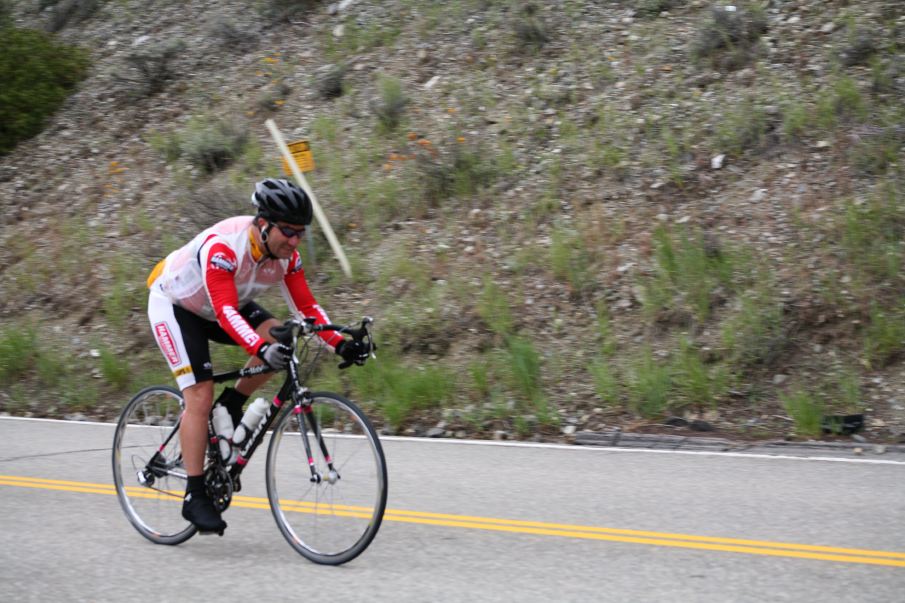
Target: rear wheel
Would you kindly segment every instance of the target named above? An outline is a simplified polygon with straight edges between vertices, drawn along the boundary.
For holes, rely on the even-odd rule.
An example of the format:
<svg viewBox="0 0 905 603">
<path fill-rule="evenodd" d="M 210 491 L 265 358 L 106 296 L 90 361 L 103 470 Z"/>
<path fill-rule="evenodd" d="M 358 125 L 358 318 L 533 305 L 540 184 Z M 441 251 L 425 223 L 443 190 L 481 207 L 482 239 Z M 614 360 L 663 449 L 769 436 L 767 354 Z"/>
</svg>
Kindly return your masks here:
<svg viewBox="0 0 905 603">
<path fill-rule="evenodd" d="M 296 551 L 315 563 L 338 565 L 353 559 L 366 549 L 379 529 L 385 509 L 387 493 L 387 473 L 384 455 L 375 431 L 362 411 L 353 403 L 338 395 L 329 393 L 314 393 L 309 414 L 296 407 L 284 413 L 275 424 L 268 450 L 266 471 L 269 502 L 276 521 L 285 538 Z M 313 479 L 309 464 L 308 449 L 316 473 Z M 319 442 L 313 427 L 316 423 L 321 437 Z"/>
<path fill-rule="evenodd" d="M 180 393 L 172 387 L 156 386 L 141 390 L 127 405 L 121 415 L 115 432 L 112 457 L 114 481 L 118 498 L 127 518 L 142 535 L 155 543 L 173 545 L 182 543 L 196 533 L 196 528 L 181 516 L 181 506 L 186 484 L 186 472 L 183 465 L 178 431 L 184 403 Z"/>
</svg>

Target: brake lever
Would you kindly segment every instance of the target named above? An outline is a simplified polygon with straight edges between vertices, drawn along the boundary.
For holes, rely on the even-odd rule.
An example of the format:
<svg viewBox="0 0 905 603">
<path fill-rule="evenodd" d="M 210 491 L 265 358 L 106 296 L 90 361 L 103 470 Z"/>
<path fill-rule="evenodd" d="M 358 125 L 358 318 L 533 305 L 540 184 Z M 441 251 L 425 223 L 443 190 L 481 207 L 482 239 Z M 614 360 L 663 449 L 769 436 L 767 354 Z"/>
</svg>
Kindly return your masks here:
<svg viewBox="0 0 905 603">
<path fill-rule="evenodd" d="M 366 315 L 362 320 L 362 327 L 364 330 L 369 346 L 369 354 L 372 359 L 376 359 L 376 353 L 377 345 L 374 341 L 371 333 L 370 326 L 374 322 L 372 317 Z M 364 361 L 360 364 L 363 365 Z"/>
</svg>

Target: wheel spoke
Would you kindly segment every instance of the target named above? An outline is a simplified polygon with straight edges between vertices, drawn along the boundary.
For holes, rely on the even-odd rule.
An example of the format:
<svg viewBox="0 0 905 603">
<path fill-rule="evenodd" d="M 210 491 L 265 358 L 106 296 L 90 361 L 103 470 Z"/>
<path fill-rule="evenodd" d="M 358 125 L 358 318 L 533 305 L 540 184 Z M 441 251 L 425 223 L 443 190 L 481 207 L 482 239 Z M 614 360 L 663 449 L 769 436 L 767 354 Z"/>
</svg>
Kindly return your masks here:
<svg viewBox="0 0 905 603">
<path fill-rule="evenodd" d="M 351 402 L 332 394 L 317 394 L 312 405 L 312 412 L 320 428 L 321 443 L 304 420 L 289 413 L 278 421 L 268 453 L 267 468 L 268 492 L 279 527 L 289 543 L 304 556 L 319 563 L 338 564 L 354 558 L 368 546 L 380 525 L 386 501 L 386 473 L 384 457 L 375 433 L 360 410 Z M 309 444 L 316 468 L 323 478 L 319 483 L 310 483 L 307 453 L 302 460 L 297 453 L 301 449 L 307 452 L 305 441 Z M 331 483 L 323 445 L 340 477 Z M 296 436 L 306 439 L 297 445 L 290 445 L 288 440 Z M 307 488 L 298 487 L 302 479 L 309 484 Z M 349 437 L 349 430 L 365 435 Z"/>
<path fill-rule="evenodd" d="M 178 544 L 195 534 L 195 528 L 181 517 L 181 507 L 173 502 L 180 501 L 185 488 L 186 476 L 182 469 L 181 450 L 177 429 L 182 407 L 181 397 L 176 390 L 166 387 L 152 387 L 139 392 L 125 408 L 120 418 L 114 439 L 113 462 L 114 482 L 121 505 L 128 519 L 139 532 L 153 542 L 164 544 Z"/>
</svg>

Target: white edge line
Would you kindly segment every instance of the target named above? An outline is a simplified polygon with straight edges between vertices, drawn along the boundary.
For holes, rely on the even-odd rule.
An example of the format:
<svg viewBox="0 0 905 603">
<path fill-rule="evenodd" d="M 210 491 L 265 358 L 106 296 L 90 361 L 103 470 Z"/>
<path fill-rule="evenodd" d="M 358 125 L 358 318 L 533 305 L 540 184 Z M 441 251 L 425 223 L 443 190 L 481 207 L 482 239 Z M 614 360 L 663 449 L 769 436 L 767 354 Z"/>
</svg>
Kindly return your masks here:
<svg viewBox="0 0 905 603">
<path fill-rule="evenodd" d="M 417 443 L 428 443 L 438 445 L 466 445 L 548 449 L 558 450 L 627 453 L 666 454 L 781 460 L 838 462 L 843 463 L 860 464 L 905 465 L 905 461 L 816 456 L 802 456 L 721 451 L 691 451 L 581 445 L 571 445 L 525 442 L 505 442 L 485 440 L 465 440 L 442 438 L 425 438 L 401 436 L 380 436 L 381 443 L 387 441 Z M 66 424 L 95 425 L 115 427 L 115 423 L 38 418 L 7 416 L 0 416 L 0 420 L 28 421 Z"/>
<path fill-rule="evenodd" d="M 117 423 L 113 423 L 94 421 L 81 421 L 58 419 L 38 418 L 32 417 L 0 416 L 0 420 L 26 421 L 39 422 L 56 423 L 69 424 L 92 425 L 115 426 Z"/>
<path fill-rule="evenodd" d="M 880 464 L 905 465 L 905 461 L 900 461 L 876 459 L 859 459 L 835 457 L 809 456 L 799 456 L 780 454 L 770 454 L 721 451 L 692 451 L 600 446 L 586 445 L 571 445 L 523 442 L 506 442 L 482 440 L 462 440 L 443 438 L 422 438 L 395 436 L 380 436 L 380 441 L 421 442 L 428 441 L 433 443 L 455 445 L 478 445 L 523 448 L 539 448 L 565 450 L 573 451 L 577 450 L 600 451 L 622 453 L 676 454 L 683 455 L 790 460 L 824 461 L 863 464 Z"/>
</svg>

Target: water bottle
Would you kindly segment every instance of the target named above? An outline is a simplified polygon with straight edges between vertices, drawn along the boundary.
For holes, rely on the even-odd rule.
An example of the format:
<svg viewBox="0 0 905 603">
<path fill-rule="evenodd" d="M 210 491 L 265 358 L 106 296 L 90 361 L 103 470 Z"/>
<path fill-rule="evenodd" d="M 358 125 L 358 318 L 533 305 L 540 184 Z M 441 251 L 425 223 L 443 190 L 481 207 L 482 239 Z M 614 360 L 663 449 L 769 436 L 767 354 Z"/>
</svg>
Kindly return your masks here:
<svg viewBox="0 0 905 603">
<path fill-rule="evenodd" d="M 262 398 L 256 398 L 248 408 L 242 418 L 240 424 L 236 427 L 233 437 L 234 444 L 241 450 L 253 437 L 262 423 L 269 413 L 270 407 L 270 403 Z"/>
<path fill-rule="evenodd" d="M 225 462 L 230 458 L 231 452 L 231 448 L 229 440 L 235 434 L 231 417 L 225 406 L 218 404 L 214 408 L 212 414 L 212 421 L 215 433 L 218 437 L 221 456 Z"/>
</svg>

